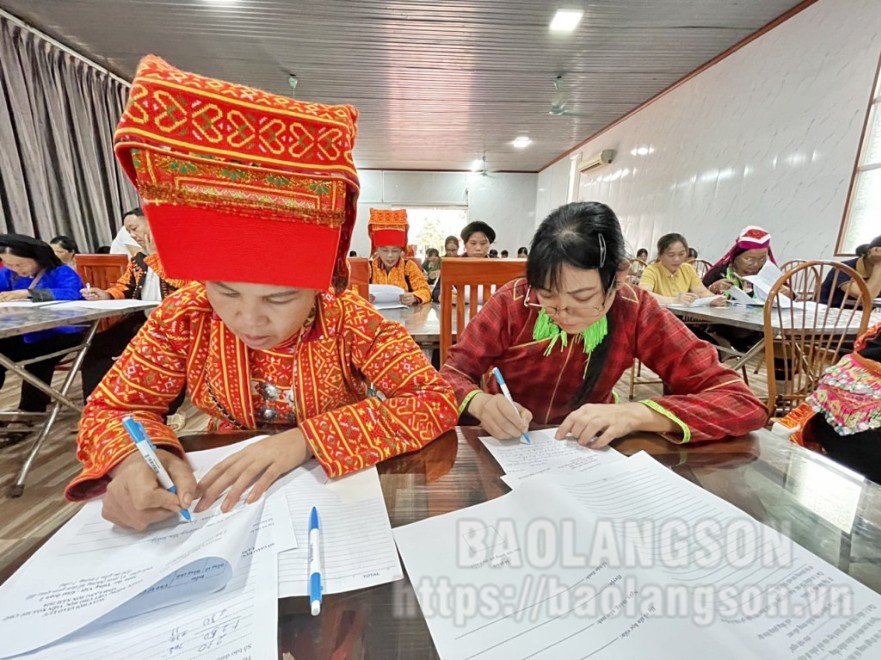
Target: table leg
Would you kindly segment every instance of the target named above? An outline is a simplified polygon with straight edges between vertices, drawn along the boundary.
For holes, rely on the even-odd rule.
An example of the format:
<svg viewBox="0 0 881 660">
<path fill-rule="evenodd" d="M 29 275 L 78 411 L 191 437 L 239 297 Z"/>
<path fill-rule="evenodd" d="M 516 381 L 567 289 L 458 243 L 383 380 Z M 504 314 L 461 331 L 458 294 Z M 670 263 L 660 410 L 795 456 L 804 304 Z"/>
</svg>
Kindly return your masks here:
<svg viewBox="0 0 881 660">
<path fill-rule="evenodd" d="M 67 375 L 61 388 L 58 392 L 50 392 L 51 396 L 55 399 L 51 407 L 44 425 L 36 437 L 28 454 L 20 470 L 15 483 L 10 486 L 8 494 L 10 498 L 17 498 L 23 494 L 25 482 L 30 469 L 45 440 L 48 436 L 65 401 L 69 401 L 67 394 L 79 370 L 98 327 L 99 320 L 95 320 L 87 332 L 84 340 L 75 356 L 74 361 Z"/>
</svg>

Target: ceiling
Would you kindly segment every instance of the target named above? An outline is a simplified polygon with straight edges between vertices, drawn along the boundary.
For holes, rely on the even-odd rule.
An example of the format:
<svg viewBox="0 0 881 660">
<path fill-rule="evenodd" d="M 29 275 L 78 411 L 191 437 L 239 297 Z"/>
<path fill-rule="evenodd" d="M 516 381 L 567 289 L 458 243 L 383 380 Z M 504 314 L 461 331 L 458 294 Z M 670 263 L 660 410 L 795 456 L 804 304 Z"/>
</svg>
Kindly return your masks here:
<svg viewBox="0 0 881 660">
<path fill-rule="evenodd" d="M 552 35 L 547 28 L 556 8 L 574 3 L 537 0 L 430 0 L 403 2 L 392 0 L 325 0 L 321 2 L 273 0 L 0 0 L 0 7 L 129 80 L 141 55 L 155 53 L 182 69 L 262 88 L 280 94 L 290 94 L 289 72 L 297 75 L 296 98 L 331 103 L 349 102 L 360 109 L 356 162 L 360 168 L 465 170 L 485 152 L 487 167 L 493 170 L 535 171 L 796 5 L 800 0 L 598 0 L 583 2 L 584 17 L 573 35 Z M 556 75 L 562 74 L 569 96 L 567 110 L 589 114 L 585 117 L 549 116 Z M 518 150 L 510 142 L 522 134 L 533 140 L 526 149 Z"/>
</svg>

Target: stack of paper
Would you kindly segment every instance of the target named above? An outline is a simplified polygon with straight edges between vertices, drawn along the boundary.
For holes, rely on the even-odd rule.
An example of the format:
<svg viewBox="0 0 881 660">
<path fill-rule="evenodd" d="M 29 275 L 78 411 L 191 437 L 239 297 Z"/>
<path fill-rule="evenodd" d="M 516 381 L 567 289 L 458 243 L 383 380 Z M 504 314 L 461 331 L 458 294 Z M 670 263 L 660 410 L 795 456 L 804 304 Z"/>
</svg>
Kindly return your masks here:
<svg viewBox="0 0 881 660">
<path fill-rule="evenodd" d="M 369 284 L 369 293 L 373 298 L 372 303 L 375 308 L 379 310 L 385 309 L 402 308 L 407 307 L 400 300 L 401 296 L 405 293 L 403 289 L 395 285 Z"/>
<path fill-rule="evenodd" d="M 482 504 L 394 529 L 397 543 L 441 659 L 585 658 L 602 659 L 675 657 L 683 660 L 765 658 L 877 657 L 881 642 L 881 596 L 776 532 L 642 454 L 580 472 L 538 474 L 525 480 L 509 494 Z"/>
<path fill-rule="evenodd" d="M 127 658 L 268 658 L 277 656 L 277 598 L 306 594 L 307 551 L 305 542 L 310 509 L 316 505 L 321 520 L 324 592 L 347 591 L 402 578 L 402 572 L 375 468 L 329 483 L 320 466 L 313 462 L 278 481 L 261 501 L 251 505 L 240 504 L 225 515 L 218 510 L 222 499 L 206 512 L 193 515 L 193 523 L 167 521 L 141 533 L 118 529 L 101 518 L 101 500 L 88 503 L 0 588 L 0 658 L 26 653 L 28 658 L 78 658 L 117 657 L 123 648 Z M 215 464 L 260 438 L 188 456 L 197 476 L 203 475 Z"/>
<path fill-rule="evenodd" d="M 752 297 L 736 286 L 732 286 L 728 291 L 730 298 L 735 302 L 745 305 L 763 306 L 777 280 L 782 276 L 782 272 L 774 263 L 768 260 L 756 276 L 745 276 L 743 279 L 753 284 L 754 292 Z M 778 294 L 772 304 L 783 308 L 792 307 L 792 300 L 784 295 Z"/>
</svg>

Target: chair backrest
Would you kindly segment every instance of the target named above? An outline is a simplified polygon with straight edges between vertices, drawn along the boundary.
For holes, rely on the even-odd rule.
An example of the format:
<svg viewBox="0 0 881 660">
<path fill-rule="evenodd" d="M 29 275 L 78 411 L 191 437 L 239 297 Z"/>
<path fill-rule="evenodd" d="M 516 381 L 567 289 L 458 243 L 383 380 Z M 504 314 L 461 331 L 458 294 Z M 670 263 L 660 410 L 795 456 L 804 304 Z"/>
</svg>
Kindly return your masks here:
<svg viewBox="0 0 881 660">
<path fill-rule="evenodd" d="M 441 365 L 446 360 L 447 354 L 454 341 L 452 329 L 453 310 L 455 309 L 457 336 L 461 334 L 468 322 L 476 316 L 482 303 L 488 301 L 495 289 L 514 279 L 525 275 L 526 261 L 522 259 L 486 259 L 464 258 L 445 258 L 442 265 L 440 283 L 441 324 L 440 329 L 440 359 Z M 454 305 L 454 292 L 456 304 Z"/>
<path fill-rule="evenodd" d="M 692 263 L 692 265 L 701 280 L 705 277 L 708 272 L 712 269 L 713 264 L 707 260 L 701 259 L 695 259 Z"/>
<path fill-rule="evenodd" d="M 112 254 L 77 254 L 75 260 L 76 269 L 84 283 L 96 288 L 107 289 L 113 286 L 123 274 L 128 267 L 129 259 L 126 255 Z"/>
<path fill-rule="evenodd" d="M 789 285 L 793 292 L 800 298 L 804 298 L 810 300 L 820 291 L 823 281 L 825 275 L 820 263 L 815 263 L 809 267 L 797 270 Z M 793 271 L 801 265 L 809 263 L 809 260 L 798 259 L 794 259 L 783 263 L 779 268 L 784 274 Z"/>
<path fill-rule="evenodd" d="M 369 300 L 369 259 L 362 257 L 350 257 L 348 260 L 350 273 L 349 278 L 349 288 L 355 291 L 366 300 Z"/>
<path fill-rule="evenodd" d="M 852 268 L 840 263 L 828 261 L 807 261 L 784 272 L 772 288 L 764 308 L 764 342 L 768 379 L 768 408 L 770 416 L 783 415 L 799 406 L 815 388 L 824 371 L 853 349 L 853 341 L 867 330 L 873 302 L 865 282 Z M 860 290 L 860 298 L 846 297 L 837 305 L 829 306 L 820 303 L 820 288 L 816 287 L 799 296 L 787 307 L 773 303 L 785 296 L 786 289 L 795 292 L 797 287 L 807 279 L 817 278 L 822 282 L 827 276 L 831 276 L 834 287 L 851 278 Z"/>
</svg>

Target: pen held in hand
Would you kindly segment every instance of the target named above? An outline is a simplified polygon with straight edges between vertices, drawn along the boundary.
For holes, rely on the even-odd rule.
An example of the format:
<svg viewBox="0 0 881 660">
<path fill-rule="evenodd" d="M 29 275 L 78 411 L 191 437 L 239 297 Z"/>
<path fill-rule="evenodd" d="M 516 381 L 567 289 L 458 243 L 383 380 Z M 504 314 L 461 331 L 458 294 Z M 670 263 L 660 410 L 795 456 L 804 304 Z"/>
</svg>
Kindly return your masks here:
<svg viewBox="0 0 881 660">
<path fill-rule="evenodd" d="M 156 476 L 161 486 L 173 494 L 177 495 L 177 490 L 168 473 L 156 454 L 154 446 L 148 437 L 142 425 L 131 417 L 127 416 L 122 421 L 123 425 L 139 452 Z M 192 518 L 187 508 L 180 508 L 180 514 L 186 521 L 191 522 Z"/>
<path fill-rule="evenodd" d="M 506 399 L 510 402 L 512 407 L 519 416 L 520 413 L 516 406 L 512 396 L 500 371 L 497 367 L 493 367 L 492 371 Z M 526 444 L 531 444 L 531 439 L 528 433 L 524 432 L 522 435 L 522 441 Z"/>
</svg>

